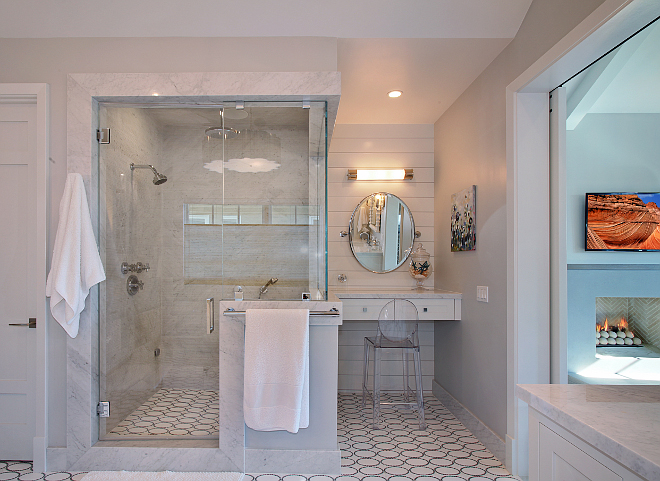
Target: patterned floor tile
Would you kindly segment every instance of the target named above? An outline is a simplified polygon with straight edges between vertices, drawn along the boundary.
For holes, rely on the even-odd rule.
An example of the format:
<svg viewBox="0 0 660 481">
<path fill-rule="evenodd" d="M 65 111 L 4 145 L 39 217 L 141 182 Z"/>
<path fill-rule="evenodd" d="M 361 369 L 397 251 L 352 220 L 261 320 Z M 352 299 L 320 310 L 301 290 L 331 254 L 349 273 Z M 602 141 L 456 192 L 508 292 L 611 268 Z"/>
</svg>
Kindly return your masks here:
<svg viewBox="0 0 660 481">
<path fill-rule="evenodd" d="M 338 440 L 341 451 L 341 475 L 327 476 L 300 473 L 278 474 L 246 474 L 244 481 L 502 481 L 519 480 L 507 472 L 499 461 L 433 396 L 425 396 L 427 430 L 420 431 L 416 414 L 404 409 L 394 407 L 382 408 L 381 421 L 375 430 L 372 425 L 371 408 L 361 409 L 361 396 L 357 394 L 340 394 L 338 398 Z M 175 403 L 196 402 L 201 412 L 206 412 L 205 403 L 217 405 L 217 391 L 168 390 L 163 393 L 159 392 L 126 419 L 132 424 L 123 427 L 144 427 L 149 434 L 151 426 L 138 423 L 155 423 L 156 416 L 160 423 L 172 425 L 165 428 L 168 432 L 193 429 L 180 425 L 196 423 L 189 412 L 155 411 L 166 415 L 154 413 L 156 407 L 176 406 Z M 9 480 L 79 481 L 86 474 L 76 472 L 32 473 L 32 463 L 16 461 L 0 461 L 0 481 Z M 389 396 L 389 401 L 399 401 L 395 396 Z M 163 421 L 163 417 L 176 419 Z M 217 435 L 217 421 L 214 429 Z"/>
<path fill-rule="evenodd" d="M 108 433 L 108 437 L 123 436 L 157 436 L 161 437 L 182 436 L 201 438 L 218 438 L 218 392 L 209 390 L 161 389 L 123 420 Z"/>
</svg>

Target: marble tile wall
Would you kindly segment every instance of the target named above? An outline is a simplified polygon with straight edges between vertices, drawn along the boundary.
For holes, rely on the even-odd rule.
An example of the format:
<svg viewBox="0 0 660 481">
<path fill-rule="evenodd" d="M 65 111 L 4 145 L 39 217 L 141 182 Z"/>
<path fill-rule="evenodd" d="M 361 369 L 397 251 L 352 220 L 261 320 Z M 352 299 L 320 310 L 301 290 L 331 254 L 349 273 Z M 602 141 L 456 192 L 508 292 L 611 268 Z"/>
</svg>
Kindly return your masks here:
<svg viewBox="0 0 660 481">
<path fill-rule="evenodd" d="M 101 238 L 101 250 L 108 281 L 101 284 L 100 306 L 101 352 L 101 397 L 111 403 L 111 417 L 105 421 L 105 429 L 109 430 L 150 396 L 160 382 L 160 361 L 154 355 L 155 348 L 159 347 L 161 329 L 159 263 L 161 220 L 161 189 L 152 183 L 153 174 L 150 170 L 142 169 L 130 170 L 130 163 L 159 165 L 158 156 L 159 133 L 155 124 L 142 110 L 129 108 L 100 108 L 100 124 L 111 129 L 111 143 L 100 147 L 100 181 L 104 187 L 101 202 L 101 220 L 104 224 L 104 234 Z M 150 263 L 151 270 L 136 275 L 145 285 L 134 297 L 128 294 L 126 288 L 127 275 L 120 272 L 121 262 L 135 263 Z"/>
</svg>

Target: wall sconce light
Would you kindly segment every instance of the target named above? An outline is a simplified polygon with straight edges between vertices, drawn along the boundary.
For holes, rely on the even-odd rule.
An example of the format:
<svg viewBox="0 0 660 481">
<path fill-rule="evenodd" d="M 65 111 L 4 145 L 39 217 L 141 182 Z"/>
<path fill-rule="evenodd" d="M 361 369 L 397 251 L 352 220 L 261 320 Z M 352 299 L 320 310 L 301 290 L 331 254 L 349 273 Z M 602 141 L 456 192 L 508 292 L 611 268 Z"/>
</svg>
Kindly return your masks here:
<svg viewBox="0 0 660 481">
<path fill-rule="evenodd" d="M 347 178 L 349 180 L 372 180 L 379 181 L 392 180 L 413 180 L 413 168 L 408 169 L 348 169 Z"/>
</svg>

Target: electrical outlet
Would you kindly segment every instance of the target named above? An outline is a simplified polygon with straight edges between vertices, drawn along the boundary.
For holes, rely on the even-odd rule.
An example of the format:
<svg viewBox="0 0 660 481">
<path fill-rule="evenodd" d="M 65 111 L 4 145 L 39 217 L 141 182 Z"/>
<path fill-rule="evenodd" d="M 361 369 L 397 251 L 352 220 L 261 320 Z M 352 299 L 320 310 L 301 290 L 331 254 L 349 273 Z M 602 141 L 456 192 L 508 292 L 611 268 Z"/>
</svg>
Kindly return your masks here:
<svg viewBox="0 0 660 481">
<path fill-rule="evenodd" d="M 488 286 L 477 286 L 477 300 L 481 302 L 488 302 Z"/>
</svg>

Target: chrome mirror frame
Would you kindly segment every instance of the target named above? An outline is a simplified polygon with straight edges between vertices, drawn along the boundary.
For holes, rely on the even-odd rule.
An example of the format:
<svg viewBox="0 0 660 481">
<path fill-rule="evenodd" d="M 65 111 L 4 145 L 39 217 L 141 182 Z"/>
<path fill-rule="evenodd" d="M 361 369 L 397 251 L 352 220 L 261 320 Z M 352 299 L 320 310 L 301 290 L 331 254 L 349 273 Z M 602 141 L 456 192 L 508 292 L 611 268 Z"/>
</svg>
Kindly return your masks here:
<svg viewBox="0 0 660 481">
<path fill-rule="evenodd" d="M 406 205 L 404 201 L 397 196 L 393 194 L 385 192 L 376 192 L 367 196 L 359 202 L 353 212 L 349 223 L 348 236 L 352 254 L 356 260 L 362 267 L 371 272 L 380 274 L 391 272 L 395 270 L 405 263 L 411 253 L 416 235 L 414 220 L 411 209 Z M 356 242 L 365 242 L 365 232 L 355 232 L 355 226 L 356 216 L 359 216 L 359 212 L 366 201 L 377 196 L 382 196 L 386 199 L 395 199 L 408 215 L 410 223 L 410 245 L 406 245 L 401 258 L 394 267 L 388 269 L 374 270 L 373 266 L 367 265 L 361 261 L 359 255 L 365 252 L 356 252 Z"/>
</svg>

